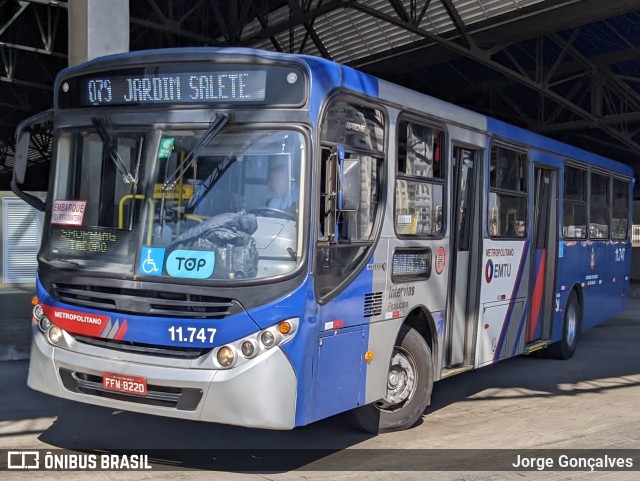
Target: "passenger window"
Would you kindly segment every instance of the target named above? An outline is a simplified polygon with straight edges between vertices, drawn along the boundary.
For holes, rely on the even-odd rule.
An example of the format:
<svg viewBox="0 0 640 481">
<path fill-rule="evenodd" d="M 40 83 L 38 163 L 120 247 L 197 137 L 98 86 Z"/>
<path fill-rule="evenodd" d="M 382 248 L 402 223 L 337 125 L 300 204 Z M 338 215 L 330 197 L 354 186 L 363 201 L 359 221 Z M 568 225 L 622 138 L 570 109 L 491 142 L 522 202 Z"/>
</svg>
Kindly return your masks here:
<svg viewBox="0 0 640 481">
<path fill-rule="evenodd" d="M 444 193 L 444 180 L 443 151 L 442 147 L 444 136 L 443 132 L 434 128 L 408 121 L 402 121 L 399 125 L 398 152 L 398 171 L 396 183 L 394 224 L 398 235 L 425 236 L 437 236 L 442 234 L 443 228 Z"/>
<path fill-rule="evenodd" d="M 564 188 L 563 211 L 563 235 L 565 239 L 585 239 L 587 236 L 587 174 L 586 170 L 567 165 L 564 170 Z"/>
<path fill-rule="evenodd" d="M 491 151 L 489 183 L 488 228 L 490 237 L 509 238 L 522 238 L 526 237 L 527 213 L 527 172 L 528 158 L 527 153 L 499 146 L 493 145 Z"/>
<path fill-rule="evenodd" d="M 590 211 L 589 232 L 590 239 L 608 239 L 610 224 L 609 203 L 610 177 L 592 172 L 591 177 Z"/>
<path fill-rule="evenodd" d="M 611 238 L 614 240 L 626 240 L 628 236 L 629 197 L 629 182 L 621 180 L 615 179 L 613 181 L 613 204 L 611 230 Z"/>
</svg>

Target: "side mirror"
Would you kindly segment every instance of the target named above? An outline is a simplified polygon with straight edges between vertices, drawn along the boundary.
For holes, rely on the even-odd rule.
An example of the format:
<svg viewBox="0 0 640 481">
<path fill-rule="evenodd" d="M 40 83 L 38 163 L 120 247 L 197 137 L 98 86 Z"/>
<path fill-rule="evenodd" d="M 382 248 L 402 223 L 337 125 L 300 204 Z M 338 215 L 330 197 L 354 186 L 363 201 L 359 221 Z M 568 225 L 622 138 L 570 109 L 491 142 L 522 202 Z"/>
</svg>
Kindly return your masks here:
<svg viewBox="0 0 640 481">
<path fill-rule="evenodd" d="M 16 132 L 16 147 L 14 157 L 14 167 L 11 188 L 20 198 L 38 210 L 44 211 L 45 205 L 42 200 L 34 196 L 23 191 L 20 186 L 25 183 L 31 137 L 31 127 L 38 125 L 53 122 L 53 110 L 48 110 L 25 120 L 18 125 Z"/>
<path fill-rule="evenodd" d="M 30 130 L 28 128 L 21 131 L 17 134 L 17 140 L 14 157 L 14 171 L 13 176 L 16 183 L 21 185 L 24 184 L 28 159 L 28 153 L 31 136 Z"/>
<path fill-rule="evenodd" d="M 359 159 L 346 159 L 344 148 L 339 145 L 337 152 L 339 178 L 338 193 L 338 211 L 347 212 L 354 212 L 358 210 L 361 199 L 361 167 Z"/>
</svg>

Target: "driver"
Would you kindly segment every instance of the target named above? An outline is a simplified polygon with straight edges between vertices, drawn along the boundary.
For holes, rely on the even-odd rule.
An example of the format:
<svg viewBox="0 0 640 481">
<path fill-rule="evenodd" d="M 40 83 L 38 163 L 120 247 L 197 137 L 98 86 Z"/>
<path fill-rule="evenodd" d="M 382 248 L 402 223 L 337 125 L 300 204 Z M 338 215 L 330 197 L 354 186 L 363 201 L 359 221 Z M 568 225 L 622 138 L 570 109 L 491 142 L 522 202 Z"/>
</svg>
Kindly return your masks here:
<svg viewBox="0 0 640 481">
<path fill-rule="evenodd" d="M 297 201 L 297 197 L 294 184 L 292 180 L 290 181 L 289 171 L 286 165 L 277 165 L 270 170 L 268 182 L 269 190 L 269 197 L 266 203 L 267 207 L 287 212 L 295 211 Z"/>
</svg>

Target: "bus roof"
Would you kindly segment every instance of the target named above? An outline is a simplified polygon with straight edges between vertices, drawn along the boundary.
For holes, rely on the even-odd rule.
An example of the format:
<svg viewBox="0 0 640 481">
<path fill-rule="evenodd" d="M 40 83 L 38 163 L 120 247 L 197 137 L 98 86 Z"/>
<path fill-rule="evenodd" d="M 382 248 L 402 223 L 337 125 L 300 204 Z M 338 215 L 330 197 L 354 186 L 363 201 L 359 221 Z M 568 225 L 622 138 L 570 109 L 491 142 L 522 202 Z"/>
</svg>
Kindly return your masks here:
<svg viewBox="0 0 640 481">
<path fill-rule="evenodd" d="M 207 56 L 213 54 L 229 56 L 238 55 L 253 56 L 270 60 L 291 61 L 305 65 L 310 71 L 314 85 L 311 101 L 311 114 L 317 114 L 323 100 L 331 91 L 339 87 L 406 108 L 426 112 L 431 116 L 482 131 L 506 140 L 510 140 L 563 157 L 585 162 L 608 170 L 633 177 L 633 169 L 627 165 L 541 135 L 436 98 L 381 79 L 323 58 L 306 55 L 289 54 L 242 47 L 188 47 L 137 51 L 116 54 L 97 58 L 76 66 L 70 67 L 61 71 L 56 80 L 56 84 L 63 78 L 88 70 L 157 61 L 167 61 L 173 57 L 177 62 L 205 60 Z"/>
</svg>

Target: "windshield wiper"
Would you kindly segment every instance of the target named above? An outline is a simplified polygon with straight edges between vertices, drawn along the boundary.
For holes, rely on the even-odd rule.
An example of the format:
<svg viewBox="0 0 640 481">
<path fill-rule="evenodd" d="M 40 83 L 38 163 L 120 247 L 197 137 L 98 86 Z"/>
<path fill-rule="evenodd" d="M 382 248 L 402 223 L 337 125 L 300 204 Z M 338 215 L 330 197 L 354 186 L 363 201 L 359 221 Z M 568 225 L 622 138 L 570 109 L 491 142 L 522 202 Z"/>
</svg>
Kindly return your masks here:
<svg viewBox="0 0 640 481">
<path fill-rule="evenodd" d="M 217 113 L 215 118 L 211 122 L 211 124 L 197 143 L 185 158 L 178 166 L 175 171 L 166 177 L 161 192 L 165 193 L 174 189 L 176 185 L 186 173 L 196 162 L 199 154 L 224 127 L 230 119 L 229 114 L 223 113 Z"/>
<path fill-rule="evenodd" d="M 189 202 L 188 206 L 193 212 L 200 203 L 209 193 L 236 160 L 235 156 L 231 157 L 227 156 L 220 163 L 216 164 L 212 172 L 197 190 Z"/>
<path fill-rule="evenodd" d="M 129 172 L 118 152 L 117 148 L 107 130 L 105 124 L 110 125 L 108 120 L 105 118 L 93 117 L 92 122 L 106 149 L 108 154 L 121 176 L 125 184 L 137 184 L 137 179 L 138 171 L 135 177 Z"/>
</svg>

